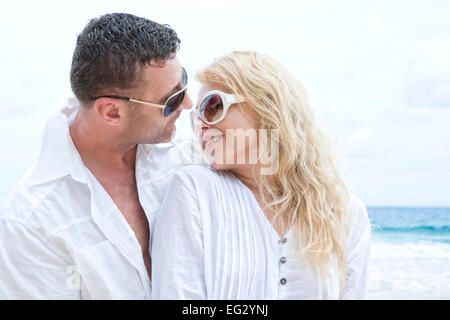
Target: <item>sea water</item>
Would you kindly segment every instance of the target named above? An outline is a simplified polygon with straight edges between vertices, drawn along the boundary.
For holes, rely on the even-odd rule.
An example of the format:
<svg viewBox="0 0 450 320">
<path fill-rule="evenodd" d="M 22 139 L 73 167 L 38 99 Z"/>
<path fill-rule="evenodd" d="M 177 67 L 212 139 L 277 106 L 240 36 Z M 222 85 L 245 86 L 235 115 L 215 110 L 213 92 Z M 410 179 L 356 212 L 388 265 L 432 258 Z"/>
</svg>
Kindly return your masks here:
<svg viewBox="0 0 450 320">
<path fill-rule="evenodd" d="M 372 247 L 368 291 L 369 289 L 368 299 L 450 299 L 450 208 L 418 208 L 396 207 L 368 207 L 367 209 L 372 226 Z"/>
</svg>

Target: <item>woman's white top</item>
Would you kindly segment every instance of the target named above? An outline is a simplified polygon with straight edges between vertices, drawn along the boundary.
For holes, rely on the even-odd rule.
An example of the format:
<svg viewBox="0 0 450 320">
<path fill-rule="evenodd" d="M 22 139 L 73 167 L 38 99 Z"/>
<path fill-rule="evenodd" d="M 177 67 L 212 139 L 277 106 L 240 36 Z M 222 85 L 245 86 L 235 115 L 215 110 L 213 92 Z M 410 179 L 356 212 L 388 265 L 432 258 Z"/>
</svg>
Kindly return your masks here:
<svg viewBox="0 0 450 320">
<path fill-rule="evenodd" d="M 157 299 L 351 299 L 361 299 L 365 296 L 367 283 L 371 233 L 370 224 L 364 204 L 352 195 L 350 211 L 354 223 L 349 229 L 347 249 L 347 279 L 341 296 L 338 272 L 334 271 L 331 281 L 322 277 L 316 268 L 307 268 L 303 260 L 295 253 L 298 248 L 291 231 L 281 238 L 265 216 L 253 194 L 243 183 L 232 175 L 197 165 L 191 165 L 177 172 L 172 178 L 160 209 L 152 236 L 152 277 L 153 281 L 152 298 Z"/>
</svg>

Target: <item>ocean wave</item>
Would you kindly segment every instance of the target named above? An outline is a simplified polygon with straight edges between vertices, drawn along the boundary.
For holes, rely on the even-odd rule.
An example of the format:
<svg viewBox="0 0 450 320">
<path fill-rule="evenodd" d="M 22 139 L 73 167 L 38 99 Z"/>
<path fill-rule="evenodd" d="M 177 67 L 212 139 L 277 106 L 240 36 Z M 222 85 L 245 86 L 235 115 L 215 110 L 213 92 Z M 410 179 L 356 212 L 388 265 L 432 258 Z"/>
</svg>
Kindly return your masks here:
<svg viewBox="0 0 450 320">
<path fill-rule="evenodd" d="M 446 225 L 444 226 L 440 226 L 420 225 L 422 226 L 400 227 L 387 227 L 373 226 L 372 232 L 395 233 L 423 233 L 440 235 L 444 235 L 449 234 L 450 236 L 450 226 Z"/>
</svg>

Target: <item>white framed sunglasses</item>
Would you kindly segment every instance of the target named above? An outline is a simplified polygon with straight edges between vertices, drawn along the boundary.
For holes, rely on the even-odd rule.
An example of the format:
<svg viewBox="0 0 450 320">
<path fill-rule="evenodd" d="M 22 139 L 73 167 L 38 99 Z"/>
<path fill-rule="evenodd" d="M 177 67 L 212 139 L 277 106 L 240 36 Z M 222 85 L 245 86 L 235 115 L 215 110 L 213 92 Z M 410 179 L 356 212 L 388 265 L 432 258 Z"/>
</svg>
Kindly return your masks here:
<svg viewBox="0 0 450 320">
<path fill-rule="evenodd" d="M 245 101 L 242 96 L 238 95 L 230 94 L 217 90 L 213 90 L 208 92 L 204 95 L 200 101 L 199 107 L 191 111 L 191 120 L 192 128 L 194 128 L 194 121 L 200 119 L 207 124 L 212 125 L 216 124 L 222 121 L 225 117 L 231 105 Z"/>
</svg>

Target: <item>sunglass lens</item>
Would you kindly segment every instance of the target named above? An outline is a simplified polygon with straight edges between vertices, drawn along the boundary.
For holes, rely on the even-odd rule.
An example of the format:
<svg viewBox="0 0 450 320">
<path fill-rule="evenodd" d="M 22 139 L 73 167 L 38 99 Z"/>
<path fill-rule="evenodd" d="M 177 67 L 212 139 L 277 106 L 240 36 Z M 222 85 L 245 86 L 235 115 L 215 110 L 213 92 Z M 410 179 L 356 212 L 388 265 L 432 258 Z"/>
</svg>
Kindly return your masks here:
<svg viewBox="0 0 450 320">
<path fill-rule="evenodd" d="M 217 94 L 213 94 L 204 99 L 200 106 L 200 112 L 201 116 L 205 121 L 212 122 L 218 119 L 222 116 L 223 110 L 223 103 L 221 97 Z"/>
<path fill-rule="evenodd" d="M 186 70 L 185 70 L 183 66 L 182 71 L 182 82 L 183 86 L 186 86 L 187 85 L 188 77 Z"/>
<path fill-rule="evenodd" d="M 183 90 L 178 94 L 174 96 L 173 96 L 167 101 L 166 106 L 163 111 L 164 116 L 166 117 L 174 113 L 178 108 L 181 104 L 184 99 L 186 90 Z"/>
<path fill-rule="evenodd" d="M 181 104 L 184 99 L 186 91 L 187 90 L 184 90 L 173 96 L 166 102 L 166 106 L 163 111 L 163 113 L 165 117 L 169 116 L 175 112 Z M 183 66 L 182 68 L 182 83 L 186 88 L 187 82 L 187 73 Z"/>
</svg>

